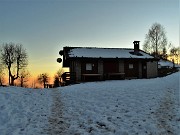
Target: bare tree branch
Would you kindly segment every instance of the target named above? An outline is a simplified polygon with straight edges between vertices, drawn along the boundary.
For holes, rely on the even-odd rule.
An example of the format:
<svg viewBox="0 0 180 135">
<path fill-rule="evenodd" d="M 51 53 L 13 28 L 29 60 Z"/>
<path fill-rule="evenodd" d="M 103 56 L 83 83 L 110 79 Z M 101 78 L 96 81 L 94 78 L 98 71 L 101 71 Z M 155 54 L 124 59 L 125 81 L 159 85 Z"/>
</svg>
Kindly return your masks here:
<svg viewBox="0 0 180 135">
<path fill-rule="evenodd" d="M 158 56 L 164 54 L 167 46 L 167 39 L 164 27 L 160 24 L 158 23 L 154 23 L 151 27 L 146 35 L 145 41 L 143 46 L 143 50 L 150 53 L 156 55 L 154 56 Z"/>
<path fill-rule="evenodd" d="M 6 43 L 2 46 L 1 53 L 1 60 L 4 65 L 5 65 L 8 70 L 9 74 L 9 85 L 14 85 L 14 81 L 19 78 L 19 74 L 20 70 L 26 67 L 27 67 L 28 63 L 28 58 L 26 50 L 24 49 L 23 48 L 21 44 L 7 43 Z"/>
</svg>

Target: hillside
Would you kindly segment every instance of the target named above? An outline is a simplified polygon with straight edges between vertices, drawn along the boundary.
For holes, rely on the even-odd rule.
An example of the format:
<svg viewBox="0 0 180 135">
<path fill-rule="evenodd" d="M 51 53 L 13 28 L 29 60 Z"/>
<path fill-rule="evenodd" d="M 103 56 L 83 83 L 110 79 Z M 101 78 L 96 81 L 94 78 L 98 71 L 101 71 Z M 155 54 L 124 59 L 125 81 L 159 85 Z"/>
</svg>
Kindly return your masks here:
<svg viewBox="0 0 180 135">
<path fill-rule="evenodd" d="M 131 135 L 138 134 L 142 135 L 159 134 L 172 134 L 177 135 L 180 131 L 180 120 L 179 99 L 180 95 L 179 90 L 179 72 L 162 78 L 148 79 L 123 80 L 85 83 L 53 89 L 44 89 L 38 90 L 13 87 L 0 87 L 0 134 L 22 135 L 45 134 L 63 134 L 67 135 L 71 134 L 82 135 L 86 134 L 97 135 Z"/>
</svg>

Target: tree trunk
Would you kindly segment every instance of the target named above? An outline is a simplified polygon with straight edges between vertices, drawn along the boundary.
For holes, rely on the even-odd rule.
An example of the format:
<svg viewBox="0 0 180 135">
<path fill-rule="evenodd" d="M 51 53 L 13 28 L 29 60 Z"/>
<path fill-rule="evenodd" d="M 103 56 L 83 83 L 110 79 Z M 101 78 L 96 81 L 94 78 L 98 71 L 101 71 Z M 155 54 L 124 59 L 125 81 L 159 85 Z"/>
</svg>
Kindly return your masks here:
<svg viewBox="0 0 180 135">
<path fill-rule="evenodd" d="M 156 47 L 155 57 L 158 57 L 158 42 L 157 44 L 158 40 L 157 37 L 158 39 L 158 34 L 156 29 L 156 43 L 155 47 Z"/>
<path fill-rule="evenodd" d="M 15 81 L 14 76 L 11 76 L 11 84 L 9 85 L 14 86 L 14 79 Z"/>
<path fill-rule="evenodd" d="M 46 85 L 44 81 L 44 88 L 46 88 Z"/>
<path fill-rule="evenodd" d="M 10 72 L 9 75 L 9 86 L 11 82 L 10 81 Z"/>
<path fill-rule="evenodd" d="M 19 76 L 15 77 L 15 75 L 10 74 L 11 80 L 11 81 L 10 85 L 13 86 L 14 86 L 14 82 L 18 77 Z"/>
<path fill-rule="evenodd" d="M 21 87 L 23 87 L 23 81 L 24 81 L 22 76 L 21 79 Z"/>
<path fill-rule="evenodd" d="M 10 69 L 8 69 L 9 71 L 9 85 L 11 85 L 11 73 Z"/>
</svg>

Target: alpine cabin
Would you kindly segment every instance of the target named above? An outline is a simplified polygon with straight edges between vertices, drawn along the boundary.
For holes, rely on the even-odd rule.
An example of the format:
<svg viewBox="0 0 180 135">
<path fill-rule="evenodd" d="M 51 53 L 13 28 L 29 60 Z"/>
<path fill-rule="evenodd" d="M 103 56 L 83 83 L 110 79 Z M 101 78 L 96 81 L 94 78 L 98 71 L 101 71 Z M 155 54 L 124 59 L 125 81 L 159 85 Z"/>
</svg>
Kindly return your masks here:
<svg viewBox="0 0 180 135">
<path fill-rule="evenodd" d="M 123 79 L 144 78 L 153 78 L 158 76 L 158 60 L 154 57 L 147 53 L 139 49 L 139 42 L 141 41 L 134 41 L 134 47 L 133 49 L 121 48 L 106 48 L 84 47 L 64 47 L 59 53 L 62 57 L 63 55 L 63 60 L 58 60 L 59 62 L 63 61 L 63 67 L 68 67 L 70 72 L 66 73 L 64 74 L 66 74 L 64 78 L 66 78 L 68 74 L 70 80 L 72 80 L 76 82 L 89 81 L 106 80 Z"/>
</svg>

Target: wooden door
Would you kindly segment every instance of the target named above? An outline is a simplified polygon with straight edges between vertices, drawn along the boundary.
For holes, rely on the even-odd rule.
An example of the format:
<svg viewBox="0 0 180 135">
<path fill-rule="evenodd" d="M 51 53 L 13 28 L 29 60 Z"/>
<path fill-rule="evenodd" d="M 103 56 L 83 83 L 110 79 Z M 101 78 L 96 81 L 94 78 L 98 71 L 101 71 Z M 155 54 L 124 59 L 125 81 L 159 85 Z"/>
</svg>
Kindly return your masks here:
<svg viewBox="0 0 180 135">
<path fill-rule="evenodd" d="M 124 65 L 125 67 L 124 66 L 125 70 L 125 76 L 131 78 L 139 78 L 139 65 L 138 61 L 134 60 L 126 60 Z"/>
<path fill-rule="evenodd" d="M 147 78 L 147 66 L 146 62 L 142 62 L 142 78 Z"/>
<path fill-rule="evenodd" d="M 119 72 L 118 68 L 119 70 L 119 66 L 118 61 L 104 61 L 103 66 L 103 70 L 105 74 L 110 73 L 118 73 Z"/>
</svg>

